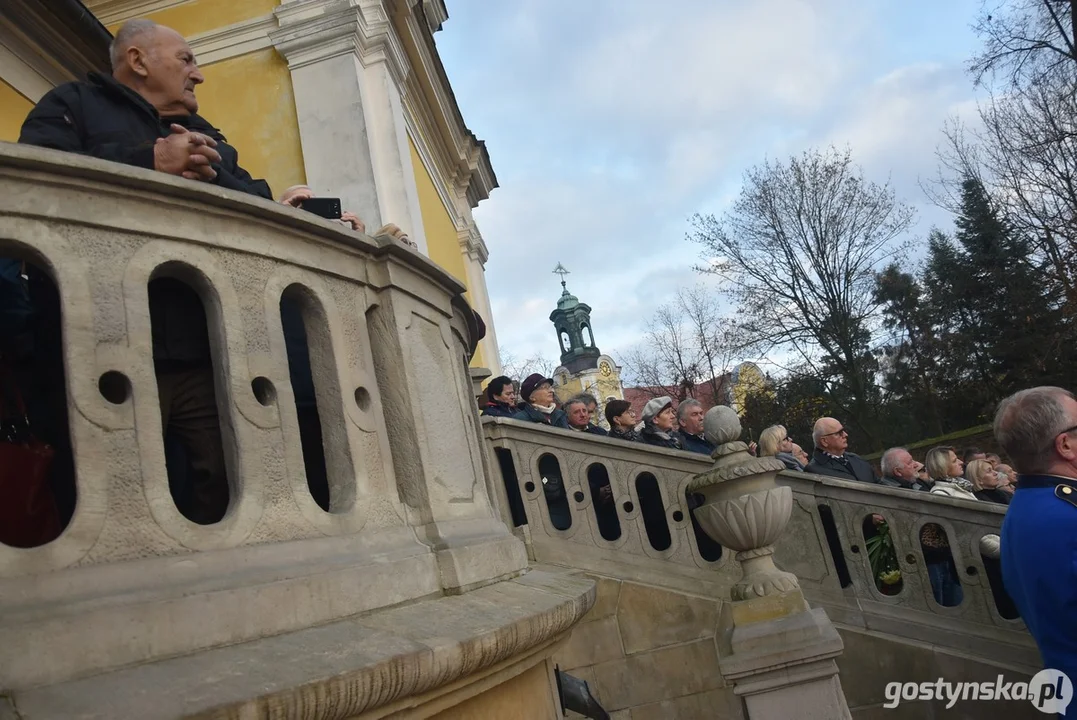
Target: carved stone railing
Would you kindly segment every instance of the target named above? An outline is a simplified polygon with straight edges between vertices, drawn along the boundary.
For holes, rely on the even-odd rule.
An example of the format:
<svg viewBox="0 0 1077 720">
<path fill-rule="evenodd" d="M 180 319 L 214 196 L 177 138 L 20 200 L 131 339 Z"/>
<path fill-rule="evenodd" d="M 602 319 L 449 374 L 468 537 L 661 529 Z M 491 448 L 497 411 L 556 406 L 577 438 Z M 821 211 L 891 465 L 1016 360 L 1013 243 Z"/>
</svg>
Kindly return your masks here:
<svg viewBox="0 0 1077 720">
<path fill-rule="evenodd" d="M 456 595 L 526 573 L 526 549 L 500 519 L 492 498 L 467 362 L 476 341 L 474 319 L 462 298 L 463 286 L 429 260 L 389 238 L 372 238 L 274 203 L 174 177 L 73 155 L 0 143 L 0 257 L 20 257 L 46 270 L 59 289 L 70 435 L 74 451 L 77 503 L 70 522 L 58 539 L 37 548 L 0 548 L 0 695 L 133 665 L 311 628 L 376 609 L 443 595 Z M 153 357 L 147 284 L 160 275 L 174 276 L 195 288 L 206 309 L 231 499 L 223 521 L 196 525 L 179 512 L 170 494 Z M 328 511 L 319 507 L 308 488 L 280 309 L 285 289 L 301 292 L 331 498 Z M 561 617 L 526 642 L 543 643 L 566 630 L 594 600 L 586 584 L 561 593 L 547 609 Z M 412 684 L 424 691 L 505 657 L 466 655 L 468 667 L 447 665 Z M 407 665 L 383 668 L 386 685 Z M 106 375 L 117 395 L 98 383 Z M 534 627 L 544 626 L 539 602 Z M 460 642 L 477 641 L 461 629 Z"/>
<path fill-rule="evenodd" d="M 1033 672 L 1039 660 L 1035 646 L 1020 620 L 1006 618 L 1006 596 L 988 578 L 998 578 L 998 564 L 980 555 L 980 539 L 999 532 L 1004 507 L 794 472 L 779 472 L 777 482 L 793 490 L 792 516 L 775 547 L 774 563 L 795 575 L 812 607 L 823 607 L 835 624 L 933 644 Z M 741 574 L 731 549 L 723 549 L 718 560 L 704 560 L 684 493 L 692 478 L 713 466 L 710 458 L 501 419 L 484 418 L 483 423 L 495 472 L 500 468 L 503 484 L 496 489 L 505 519 L 527 543 L 532 559 L 727 600 Z M 963 600 L 957 607 L 942 607 L 934 600 L 919 539 L 920 528 L 929 523 L 937 523 L 947 534 L 963 588 Z M 893 538 L 902 578 L 897 594 L 883 594 L 870 568 L 863 522 L 875 513 L 885 518 Z M 621 534 L 615 541 L 603 538 L 587 469 L 601 464 L 609 475 Z M 542 488 L 541 460 L 547 456 L 555 458 L 564 481 L 571 526 L 560 530 L 551 519 L 550 502 Z M 669 530 L 669 547 L 655 549 L 644 519 L 649 515 L 663 519 Z M 648 475 L 656 480 L 660 500 L 639 496 L 637 478 Z"/>
<path fill-rule="evenodd" d="M 999 535 L 1005 506 L 786 471 L 778 479 L 793 490 L 794 506 L 783 542 L 779 544 L 775 559 L 784 568 L 794 573 L 814 606 L 824 607 L 835 622 L 959 650 L 1033 672 L 1040 667 L 1037 649 L 1002 587 L 998 559 L 982 552 L 981 541 Z M 922 528 L 930 523 L 938 526 L 947 538 L 962 589 L 961 603 L 946 608 L 935 601 L 921 539 Z M 875 524 L 874 514 L 886 521 L 901 579 L 892 585 L 878 581 L 869 561 L 867 541 Z"/>
<path fill-rule="evenodd" d="M 692 478 L 711 467 L 710 459 L 702 455 L 664 449 L 499 418 L 482 419 L 492 456 L 489 463 L 505 480 L 497 490 L 505 522 L 514 527 L 525 540 L 534 559 L 632 578 L 659 572 L 670 588 L 719 596 L 728 596 L 728 587 L 741 575 L 732 553 L 724 552 L 695 529 L 685 491 Z M 544 490 L 543 478 L 556 470 L 564 487 L 563 508 L 571 520 L 567 527 L 558 512 L 559 501 Z M 608 504 L 594 494 L 588 473 L 601 466 L 613 491 Z M 615 514 L 619 537 L 606 539 L 598 512 L 603 507 Z"/>
</svg>

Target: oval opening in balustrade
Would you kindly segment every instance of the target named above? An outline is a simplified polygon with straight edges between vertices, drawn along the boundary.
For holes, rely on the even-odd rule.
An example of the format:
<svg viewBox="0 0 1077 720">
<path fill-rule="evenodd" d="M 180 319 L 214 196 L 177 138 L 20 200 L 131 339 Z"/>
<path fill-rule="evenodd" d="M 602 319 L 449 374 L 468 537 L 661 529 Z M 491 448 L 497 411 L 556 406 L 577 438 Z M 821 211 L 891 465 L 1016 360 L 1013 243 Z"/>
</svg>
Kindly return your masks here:
<svg viewBox="0 0 1077 720">
<path fill-rule="evenodd" d="M 317 302 L 306 289 L 298 285 L 291 285 L 282 292 L 280 303 L 280 312 L 291 384 L 297 416 L 301 448 L 308 489 L 316 504 L 324 511 L 329 511 L 331 501 L 322 430 L 312 365 L 312 349 L 309 343 L 308 325 L 318 320 L 312 316 L 320 314 L 324 321 L 324 313 L 311 312 Z"/>
<path fill-rule="evenodd" d="M 889 523 L 884 516 L 877 514 L 870 514 L 863 519 L 862 530 L 868 557 L 869 566 L 877 589 L 884 595 L 898 595 L 903 588 L 903 580 Z"/>
<path fill-rule="evenodd" d="M 516 472 L 515 465 L 511 450 L 504 448 L 494 448 L 494 452 L 497 459 L 505 489 L 511 516 L 514 527 L 518 527 L 528 524 L 526 513 L 519 486 L 519 480 Z M 527 483 L 532 486 L 528 491 L 533 491 L 533 484 Z"/>
<path fill-rule="evenodd" d="M 604 540 L 612 541 L 620 538 L 622 531 L 616 508 L 615 496 L 607 470 L 601 463 L 594 463 L 588 467 L 587 476 L 594 511 L 600 534 Z"/>
<path fill-rule="evenodd" d="M 669 548 L 672 542 L 667 520 L 664 503 L 658 481 L 652 473 L 642 473 L 636 477 L 635 486 L 645 530 L 652 548 L 659 551 L 663 551 Z"/>
<path fill-rule="evenodd" d="M 57 539 L 71 520 L 76 502 L 77 491 L 67 408 L 60 292 L 46 265 L 19 249 L 3 247 L 0 259 L 0 543 L 19 548 L 37 547 Z"/>
<path fill-rule="evenodd" d="M 952 553 L 948 537 L 944 528 L 936 523 L 927 523 L 920 530 L 920 543 L 935 602 L 941 606 L 952 607 L 960 605 L 963 599 L 963 590 Z"/>
<path fill-rule="evenodd" d="M 216 305 L 216 294 L 204 276 L 196 270 L 180 263 L 169 263 L 158 269 L 148 286 L 154 366 L 157 381 L 166 465 L 170 491 L 177 509 L 192 522 L 205 525 L 217 523 L 224 517 L 230 503 L 231 491 L 218 408 L 229 404 L 218 402 L 214 368 L 218 363 L 210 339 L 210 325 L 203 298 L 211 296 Z M 214 313 L 213 335 L 224 338 Z"/>
<path fill-rule="evenodd" d="M 703 493 L 691 493 L 685 490 L 685 501 L 691 521 L 696 542 L 697 552 L 702 559 L 708 562 L 715 562 L 721 559 L 723 550 L 722 546 L 705 532 L 694 515 L 693 510 L 701 505 L 704 501 Z M 674 515 L 676 520 L 676 512 Z"/>
<path fill-rule="evenodd" d="M 280 306 L 288 359 L 290 381 L 294 394 L 308 490 L 319 507 L 328 512 L 345 512 L 353 507 L 356 495 L 356 480 L 348 429 L 351 424 L 344 407 L 350 395 L 362 411 L 368 411 L 371 401 L 370 392 L 365 388 L 343 387 L 340 382 L 328 316 L 322 303 L 312 290 L 300 284 L 292 284 L 283 291 Z"/>
<path fill-rule="evenodd" d="M 818 504 L 817 509 L 827 542 L 839 581 L 840 587 L 845 588 L 853 585 L 844 554 L 839 533 L 832 509 L 826 504 Z"/>
<path fill-rule="evenodd" d="M 566 491 L 565 484 L 557 458 L 550 454 L 544 454 L 539 458 L 538 469 L 551 523 L 556 529 L 563 530 L 569 529 L 572 523 L 571 512 Z"/>
</svg>

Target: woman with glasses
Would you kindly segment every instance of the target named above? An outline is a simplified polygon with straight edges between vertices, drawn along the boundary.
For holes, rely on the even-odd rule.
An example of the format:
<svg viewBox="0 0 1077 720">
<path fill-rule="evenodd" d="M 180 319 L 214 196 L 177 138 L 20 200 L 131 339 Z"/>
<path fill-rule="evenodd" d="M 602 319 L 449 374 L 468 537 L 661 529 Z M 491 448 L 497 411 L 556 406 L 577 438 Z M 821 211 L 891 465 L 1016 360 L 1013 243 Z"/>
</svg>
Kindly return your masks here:
<svg viewBox="0 0 1077 720">
<path fill-rule="evenodd" d="M 759 457 L 772 456 L 780 460 L 785 464 L 787 469 L 799 471 L 803 471 L 805 466 L 793 456 L 794 444 L 785 427 L 780 425 L 775 425 L 765 429 L 760 435 L 759 444 Z"/>
</svg>

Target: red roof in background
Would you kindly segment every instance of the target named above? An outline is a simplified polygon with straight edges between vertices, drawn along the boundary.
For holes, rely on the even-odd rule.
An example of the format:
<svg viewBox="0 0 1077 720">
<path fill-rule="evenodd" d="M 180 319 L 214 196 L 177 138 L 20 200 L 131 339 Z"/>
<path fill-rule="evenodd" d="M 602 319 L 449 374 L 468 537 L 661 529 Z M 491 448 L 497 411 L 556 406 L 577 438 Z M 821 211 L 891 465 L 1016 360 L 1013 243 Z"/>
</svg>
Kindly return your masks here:
<svg viewBox="0 0 1077 720">
<path fill-rule="evenodd" d="M 642 411 L 647 402 L 656 397 L 669 396 L 673 401 L 675 407 L 679 404 L 679 396 L 684 393 L 682 388 L 674 386 L 639 386 L 635 387 L 625 387 L 623 391 L 625 400 L 630 402 L 637 418 L 641 417 Z M 691 391 L 685 399 L 695 399 L 702 403 L 704 409 L 708 410 L 716 405 L 727 404 L 728 400 L 725 396 L 727 391 L 726 385 L 730 379 L 728 375 L 721 379 L 718 390 L 719 397 L 715 398 L 712 389 L 712 385 L 709 381 L 698 384 Z"/>
</svg>

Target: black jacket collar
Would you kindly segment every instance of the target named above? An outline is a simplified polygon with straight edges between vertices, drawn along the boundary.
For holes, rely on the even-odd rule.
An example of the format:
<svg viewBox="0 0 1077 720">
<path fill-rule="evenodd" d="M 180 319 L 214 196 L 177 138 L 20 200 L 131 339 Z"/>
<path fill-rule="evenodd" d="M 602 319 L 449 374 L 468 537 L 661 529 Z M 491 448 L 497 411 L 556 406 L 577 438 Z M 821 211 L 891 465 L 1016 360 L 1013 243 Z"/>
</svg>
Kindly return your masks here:
<svg viewBox="0 0 1077 720">
<path fill-rule="evenodd" d="M 152 118 L 157 124 L 163 121 L 156 108 L 135 91 L 121 83 L 111 76 L 96 72 L 90 72 L 87 76 L 88 83 L 96 87 L 111 97 L 127 102 Z M 187 128 L 208 134 L 212 134 L 215 138 L 226 141 L 222 132 L 196 113 L 189 115 L 186 124 Z"/>
</svg>

